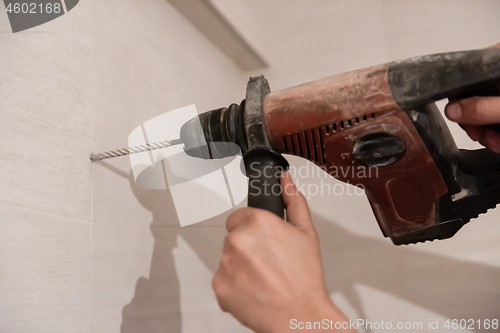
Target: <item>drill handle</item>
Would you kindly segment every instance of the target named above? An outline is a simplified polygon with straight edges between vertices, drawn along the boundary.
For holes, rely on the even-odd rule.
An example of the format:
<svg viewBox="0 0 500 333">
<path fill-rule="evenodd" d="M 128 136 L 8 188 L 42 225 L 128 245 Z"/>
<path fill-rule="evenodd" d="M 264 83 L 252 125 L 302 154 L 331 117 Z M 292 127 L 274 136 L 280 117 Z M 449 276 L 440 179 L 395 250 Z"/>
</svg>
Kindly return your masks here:
<svg viewBox="0 0 500 333">
<path fill-rule="evenodd" d="M 416 57 L 391 63 L 388 69 L 388 78 L 391 91 L 397 104 L 404 110 L 411 110 L 444 98 L 455 100 L 478 96 L 500 96 L 500 48 L 494 47 L 478 50 L 456 52 Z M 485 126 L 500 133 L 500 124 Z"/>
<path fill-rule="evenodd" d="M 269 211 L 275 214 L 280 218 L 284 218 L 284 211 L 285 209 L 282 197 L 282 188 L 280 184 L 280 179 L 282 172 L 287 170 L 289 165 L 285 158 L 278 153 L 266 148 L 257 148 L 249 151 L 243 156 L 246 172 L 249 179 L 248 196 L 248 207 L 263 209 Z"/>
<path fill-rule="evenodd" d="M 487 125 L 486 127 L 494 131 L 495 131 L 500 134 L 500 124 L 493 124 L 491 125 Z"/>
<path fill-rule="evenodd" d="M 454 96 L 449 98 L 450 101 L 453 101 L 473 97 L 483 97 L 496 96 L 500 96 L 500 79 L 496 80 L 498 81 L 484 83 L 470 89 L 459 95 Z M 500 134 L 500 124 L 492 124 L 490 125 L 483 126 Z"/>
</svg>

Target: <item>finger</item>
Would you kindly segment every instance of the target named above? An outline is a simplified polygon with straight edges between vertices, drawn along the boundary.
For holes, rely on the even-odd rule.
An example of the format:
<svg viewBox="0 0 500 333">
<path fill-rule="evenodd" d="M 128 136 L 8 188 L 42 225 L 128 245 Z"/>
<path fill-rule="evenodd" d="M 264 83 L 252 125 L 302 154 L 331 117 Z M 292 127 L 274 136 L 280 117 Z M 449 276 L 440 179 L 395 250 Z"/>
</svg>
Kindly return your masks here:
<svg viewBox="0 0 500 333">
<path fill-rule="evenodd" d="M 462 124 L 475 125 L 482 125 L 500 123 L 500 97 L 473 97 L 471 98 L 465 99 L 455 102 L 450 103 L 446 106 L 445 111 L 446 116 L 451 120 Z"/>
<path fill-rule="evenodd" d="M 235 250 L 240 248 L 246 245 L 244 244 L 247 243 L 245 236 L 241 233 L 245 233 L 245 231 L 240 230 L 236 230 L 237 228 L 231 232 L 224 238 L 223 245 L 223 254 L 227 254 Z"/>
<path fill-rule="evenodd" d="M 224 238 L 223 245 L 223 249 L 222 253 L 225 254 L 226 254 L 230 253 L 233 247 L 230 243 L 230 241 L 228 237 L 227 236 Z"/>
<path fill-rule="evenodd" d="M 224 301 L 224 299 L 223 295 L 227 294 L 227 287 L 225 281 L 224 282 L 225 279 L 221 270 L 218 270 L 214 275 L 212 279 L 212 288 L 215 294 L 219 306 L 223 312 L 227 312 L 228 308 Z"/>
<path fill-rule="evenodd" d="M 500 154 L 500 134 L 492 129 L 486 128 L 485 127 L 483 135 L 480 141 L 480 143 L 492 151 L 498 154 Z"/>
<path fill-rule="evenodd" d="M 231 214 L 229 216 L 226 221 L 226 228 L 228 232 L 231 232 L 241 225 L 245 220 L 245 219 L 255 208 L 248 207 L 244 207 L 237 210 Z"/>
<path fill-rule="evenodd" d="M 281 179 L 282 190 L 283 192 L 282 196 L 286 209 L 287 220 L 293 225 L 305 231 L 315 230 L 312 221 L 310 214 L 309 208 L 306 200 L 302 194 L 298 191 L 289 173 L 287 172 L 283 172 Z"/>
<path fill-rule="evenodd" d="M 483 131 L 484 127 L 483 126 L 473 125 L 469 125 L 459 124 L 473 141 L 479 141 L 482 139 L 483 135 Z"/>
<path fill-rule="evenodd" d="M 500 153 L 500 134 L 494 130 L 488 128 L 484 126 L 472 125 L 465 125 L 459 124 L 467 133 L 472 140 L 478 142 L 489 149 L 496 153 Z"/>
</svg>

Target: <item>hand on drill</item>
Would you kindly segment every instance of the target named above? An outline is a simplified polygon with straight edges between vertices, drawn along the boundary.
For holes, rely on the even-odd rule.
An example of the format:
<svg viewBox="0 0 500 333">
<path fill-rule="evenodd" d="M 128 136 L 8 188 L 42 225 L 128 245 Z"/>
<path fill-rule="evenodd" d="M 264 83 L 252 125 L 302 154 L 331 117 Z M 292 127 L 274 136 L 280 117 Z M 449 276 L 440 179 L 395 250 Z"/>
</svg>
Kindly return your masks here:
<svg viewBox="0 0 500 333">
<path fill-rule="evenodd" d="M 295 331 L 294 324 L 301 322 L 323 322 L 324 318 L 335 323 L 349 322 L 330 300 L 326 293 L 317 234 L 313 226 L 306 201 L 293 184 L 287 175 L 282 178 L 283 192 L 283 199 L 287 208 L 288 223 L 269 212 L 251 208 L 241 209 L 231 215 L 227 221 L 228 236 L 226 237 L 220 267 L 213 279 L 213 287 L 220 305 L 223 310 L 231 313 L 243 324 L 260 333 Z M 500 134 L 484 126 L 490 124 L 500 124 L 500 97 L 477 97 L 451 102 L 446 108 L 446 114 L 450 120 L 458 122 L 474 141 L 478 141 L 493 151 L 500 153 Z M 348 325 L 344 331 L 349 331 Z M 500 43 L 495 46 L 500 48 Z"/>
<path fill-rule="evenodd" d="M 500 97 L 473 97 L 448 104 L 445 110 L 446 114 L 449 119 L 458 123 L 467 133 L 471 139 L 478 142 L 496 153 L 500 153 L 500 134 L 494 130 L 485 126 L 491 124 L 500 124 Z"/>
<path fill-rule="evenodd" d="M 288 223 L 271 213 L 263 210 L 252 208 L 242 208 L 230 215 L 226 223 L 228 234 L 225 239 L 222 258 L 219 269 L 213 278 L 212 285 L 222 310 L 230 313 L 246 326 L 260 333 L 298 331 L 291 329 L 291 320 L 296 319 L 296 323 L 301 322 L 320 322 L 324 319 L 345 323 L 345 328 L 349 322 L 331 301 L 326 291 L 318 238 L 316 231 L 313 225 L 307 203 L 303 195 L 298 192 L 289 175 L 286 171 L 281 179 L 283 198 L 287 211 Z M 345 332 L 353 332 L 346 329 Z"/>
<path fill-rule="evenodd" d="M 458 123 L 467 133 L 472 140 L 477 141 L 483 145 L 496 153 L 500 153 L 500 134 L 492 129 L 486 127 L 483 125 L 496 124 L 500 124 L 500 97 L 474 97 L 462 100 L 450 102 L 446 107 L 445 112 L 449 119 Z M 494 46 L 500 48 L 500 43 Z"/>
</svg>

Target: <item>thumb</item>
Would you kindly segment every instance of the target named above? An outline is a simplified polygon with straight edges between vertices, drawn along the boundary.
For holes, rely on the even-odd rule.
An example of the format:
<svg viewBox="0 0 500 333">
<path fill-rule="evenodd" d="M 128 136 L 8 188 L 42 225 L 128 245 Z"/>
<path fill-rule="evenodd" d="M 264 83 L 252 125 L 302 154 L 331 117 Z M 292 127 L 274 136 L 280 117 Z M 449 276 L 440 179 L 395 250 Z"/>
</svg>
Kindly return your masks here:
<svg viewBox="0 0 500 333">
<path fill-rule="evenodd" d="M 457 102 L 452 102 L 447 105 L 445 109 L 446 116 L 451 120 L 461 124 L 472 125 L 483 125 L 499 123 L 500 121 L 500 97 L 471 97 L 473 98 L 464 99 Z"/>
<path fill-rule="evenodd" d="M 286 210 L 287 219 L 290 224 L 297 227 L 306 232 L 315 232 L 307 202 L 305 198 L 297 189 L 289 173 L 289 172 L 284 171 L 281 177 L 282 195 Z"/>
</svg>

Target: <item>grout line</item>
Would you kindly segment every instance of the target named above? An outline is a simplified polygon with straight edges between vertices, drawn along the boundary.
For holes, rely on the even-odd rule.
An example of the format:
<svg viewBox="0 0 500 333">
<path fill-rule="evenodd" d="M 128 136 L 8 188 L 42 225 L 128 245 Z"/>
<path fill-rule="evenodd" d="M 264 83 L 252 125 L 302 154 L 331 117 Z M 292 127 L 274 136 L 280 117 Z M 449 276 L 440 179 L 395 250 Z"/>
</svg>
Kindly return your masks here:
<svg viewBox="0 0 500 333">
<path fill-rule="evenodd" d="M 147 145 L 151 144 L 150 143 L 148 139 L 148 138 L 144 124 L 141 124 L 141 129 L 143 133 L 144 138 Z M 148 151 L 152 166 L 154 163 L 155 165 L 155 161 L 153 156 L 153 152 L 150 150 Z"/>
<path fill-rule="evenodd" d="M 183 227 L 179 225 L 160 225 L 150 226 L 150 228 L 162 228 L 175 229 L 198 228 L 202 229 L 203 228 L 212 228 L 212 227 L 216 228 L 220 227 L 225 228 L 225 225 L 205 225 L 195 226 L 195 224 Z M 145 235 L 151 235 L 150 231 L 145 233 L 143 232 L 127 228 L 119 227 L 111 225 L 95 222 L 91 224 L 95 225 L 112 228 L 138 234 Z"/>
<path fill-rule="evenodd" d="M 90 199 L 91 203 L 91 214 L 90 218 L 89 239 L 89 256 L 88 258 L 89 262 L 89 266 L 88 273 L 89 271 L 88 282 L 88 297 L 87 295 L 88 302 L 87 306 L 88 312 L 88 333 L 91 333 L 92 296 L 92 256 L 93 236 L 94 202 L 94 186 L 95 164 L 92 162 L 90 162 L 91 174 L 91 189 L 90 193 L 91 197 Z M 96 135 L 96 121 L 94 116 L 96 112 L 90 111 L 92 127 L 91 147 L 92 151 L 91 152 L 95 151 Z M 90 153 L 89 155 L 88 155 L 90 160 Z"/>
<path fill-rule="evenodd" d="M 88 305 L 87 303 L 88 311 L 88 332 L 90 333 L 91 323 L 91 318 L 92 306 L 91 308 L 92 301 L 91 297 L 92 293 L 91 294 L 92 278 L 92 244 L 93 239 L 92 238 L 94 210 L 94 165 L 91 161 L 91 214 L 90 219 L 89 242 L 89 256 L 88 258 L 89 262 L 88 273 L 89 271 L 88 284 Z M 92 145 L 94 147 L 94 141 Z M 95 131 L 95 126 L 94 129 Z"/>
<path fill-rule="evenodd" d="M 234 200 L 230 186 L 227 175 L 225 169 L 224 165 L 221 169 L 225 183 L 227 190 L 229 194 L 230 199 L 232 206 L 232 208 L 236 208 L 234 207 L 236 206 Z"/>
<path fill-rule="evenodd" d="M 166 189 L 168 189 L 169 191 L 170 188 L 168 184 L 167 176 L 166 171 L 166 167 L 164 161 L 164 159 L 162 159 L 161 162 L 163 174 L 165 182 Z"/>
<path fill-rule="evenodd" d="M 3 204 L 12 206 L 28 210 L 45 214 L 49 215 L 53 215 L 59 217 L 65 218 L 77 221 L 78 222 L 91 223 L 87 220 L 86 220 L 69 216 L 60 214 L 58 214 L 42 210 L 29 207 L 21 205 L 3 201 L 0 201 L 0 205 Z"/>
<path fill-rule="evenodd" d="M 93 223 L 90 223 L 89 248 L 88 269 L 89 274 L 88 281 L 89 281 L 88 286 L 88 302 L 87 306 L 88 312 L 88 332 L 90 333 L 91 324 L 92 302 L 92 291 L 91 293 L 92 287 L 92 237 Z"/>
<path fill-rule="evenodd" d="M 44 211 L 23 206 L 2 201 L 0 201 L 0 205 L 3 204 L 20 208 L 49 215 L 51 215 L 72 220 L 76 222 L 84 223 L 88 223 L 92 228 L 92 225 L 96 225 L 108 227 L 131 232 L 139 234 L 147 234 L 139 231 L 121 227 L 114 226 L 106 224 L 84 220 L 76 218 Z M 222 227 L 226 227 L 223 225 L 198 225 L 200 226 L 191 225 L 183 227 L 179 225 L 157 225 L 152 228 L 177 228 L 181 229 L 188 228 L 201 228 Z M 146 233 L 149 234 L 151 233 Z"/>
<path fill-rule="evenodd" d="M 71 258 L 72 263 L 73 267 L 72 274 L 72 294 L 71 307 L 72 321 L 74 325 L 76 315 L 75 312 L 75 289 L 76 289 L 75 285 L 74 280 L 76 277 L 76 266 L 77 266 L 75 258 L 76 254 L 76 248 L 77 240 L 76 242 L 78 232 L 78 228 L 74 228 L 72 233 L 72 237 Z"/>
</svg>

